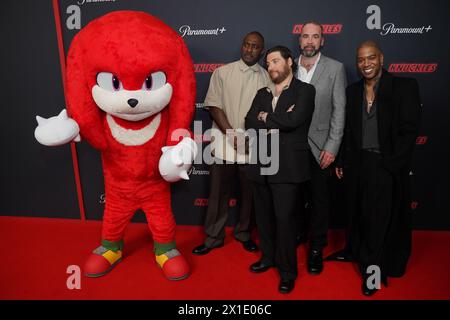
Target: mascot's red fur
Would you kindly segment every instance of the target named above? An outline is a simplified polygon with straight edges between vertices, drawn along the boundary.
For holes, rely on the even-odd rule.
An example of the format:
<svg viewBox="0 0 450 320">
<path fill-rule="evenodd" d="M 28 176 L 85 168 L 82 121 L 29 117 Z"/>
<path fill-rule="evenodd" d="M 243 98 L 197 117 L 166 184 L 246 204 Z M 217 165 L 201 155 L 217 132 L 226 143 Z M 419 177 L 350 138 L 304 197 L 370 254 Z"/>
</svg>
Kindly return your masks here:
<svg viewBox="0 0 450 320">
<path fill-rule="evenodd" d="M 67 60 L 66 89 L 69 114 L 79 126 L 81 138 L 86 140 L 101 152 L 105 181 L 106 203 L 104 214 L 101 246 L 95 249 L 85 265 L 85 275 L 93 277 L 105 275 L 122 259 L 123 239 L 125 229 L 136 210 L 140 208 L 145 212 L 149 227 L 153 235 L 156 260 L 168 279 L 177 280 L 186 278 L 189 273 L 188 264 L 175 247 L 175 223 L 171 208 L 170 185 L 160 174 L 158 167 L 162 147 L 177 145 L 182 136 L 175 134 L 177 129 L 188 129 L 194 115 L 195 83 L 192 60 L 181 37 L 163 22 L 143 12 L 127 11 L 117 11 L 106 15 L 91 22 L 76 35 L 70 47 Z"/>
</svg>

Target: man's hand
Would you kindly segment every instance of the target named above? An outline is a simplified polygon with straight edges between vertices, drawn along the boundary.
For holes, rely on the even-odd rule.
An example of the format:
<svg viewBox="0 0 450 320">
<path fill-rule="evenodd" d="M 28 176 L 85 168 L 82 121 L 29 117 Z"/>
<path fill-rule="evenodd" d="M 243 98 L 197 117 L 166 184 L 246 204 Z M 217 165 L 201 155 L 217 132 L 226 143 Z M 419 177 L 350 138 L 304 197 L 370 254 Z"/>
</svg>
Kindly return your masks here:
<svg viewBox="0 0 450 320">
<path fill-rule="evenodd" d="M 227 137 L 230 141 L 234 149 L 241 153 L 245 153 L 243 152 L 247 147 L 248 141 L 248 137 L 245 136 L 245 131 L 242 129 L 227 129 L 226 131 L 226 135 Z"/>
<path fill-rule="evenodd" d="M 266 122 L 266 120 L 268 113 L 266 112 L 260 112 L 257 117 L 258 120 L 261 121 Z"/>
<path fill-rule="evenodd" d="M 238 143 L 237 134 L 235 129 L 226 129 L 226 130 L 225 134 L 227 138 L 235 150 L 237 149 Z"/>
<path fill-rule="evenodd" d="M 249 153 L 248 152 L 248 144 L 249 140 L 248 136 L 245 135 L 245 131 L 242 129 L 236 129 L 236 133 L 234 141 L 235 141 L 235 149 L 238 153 L 243 154 Z"/>
<path fill-rule="evenodd" d="M 325 150 L 322 150 L 319 157 L 320 163 L 321 170 L 322 169 L 326 169 L 330 164 L 334 162 L 335 158 L 335 155 L 332 153 Z"/>
<path fill-rule="evenodd" d="M 336 167 L 335 170 L 336 175 L 338 179 L 342 179 L 344 177 L 343 168 L 339 167 Z"/>
</svg>

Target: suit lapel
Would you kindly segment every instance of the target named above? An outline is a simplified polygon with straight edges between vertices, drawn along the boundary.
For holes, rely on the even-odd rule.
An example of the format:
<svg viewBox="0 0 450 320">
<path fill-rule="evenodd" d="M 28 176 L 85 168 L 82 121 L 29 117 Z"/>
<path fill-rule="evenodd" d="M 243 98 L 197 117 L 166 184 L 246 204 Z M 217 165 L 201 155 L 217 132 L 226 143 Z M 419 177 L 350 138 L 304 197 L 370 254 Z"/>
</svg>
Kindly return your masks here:
<svg viewBox="0 0 450 320">
<path fill-rule="evenodd" d="M 274 112 L 273 111 L 272 107 L 272 103 L 273 95 L 271 90 L 268 86 L 267 88 L 266 86 L 262 105 L 263 109 L 263 111 L 270 113 Z"/>
<path fill-rule="evenodd" d="M 310 83 L 315 86 L 319 80 L 321 76 L 321 75 L 326 68 L 326 57 L 322 55 L 321 55 L 320 59 L 317 65 Z"/>
<path fill-rule="evenodd" d="M 386 138 L 389 132 L 389 129 L 392 117 L 391 115 L 392 111 L 390 107 L 392 103 L 393 77 L 384 69 L 381 77 L 377 94 L 377 117 L 378 131 L 378 135 L 380 146 L 383 145 Z"/>
<path fill-rule="evenodd" d="M 353 117 L 352 121 L 354 126 L 354 130 L 355 138 L 357 142 L 359 147 L 362 147 L 362 107 L 363 99 L 364 85 L 364 81 L 360 80 L 355 88 L 354 99 L 354 105 L 352 106 L 353 110 Z"/>
<path fill-rule="evenodd" d="M 294 93 L 293 86 L 295 86 L 295 85 L 294 81 L 297 79 L 293 78 L 290 84 L 289 88 L 286 89 L 282 91 L 277 102 L 275 107 L 274 112 L 284 112 L 290 107 L 289 102 L 291 101 L 295 101 L 292 97 L 293 91 Z"/>
</svg>

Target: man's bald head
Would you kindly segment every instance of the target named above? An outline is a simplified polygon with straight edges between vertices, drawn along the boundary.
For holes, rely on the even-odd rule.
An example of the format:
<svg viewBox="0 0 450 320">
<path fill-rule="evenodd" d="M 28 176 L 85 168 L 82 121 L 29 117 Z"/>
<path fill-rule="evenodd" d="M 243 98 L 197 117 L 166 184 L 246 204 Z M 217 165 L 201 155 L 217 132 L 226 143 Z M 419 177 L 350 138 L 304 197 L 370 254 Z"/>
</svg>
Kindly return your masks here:
<svg viewBox="0 0 450 320">
<path fill-rule="evenodd" d="M 368 47 L 370 47 L 375 48 L 378 52 L 379 54 L 383 54 L 383 53 L 380 46 L 376 41 L 371 40 L 367 40 L 360 43 L 360 44 L 357 49 L 357 53 L 361 48 Z"/>
<path fill-rule="evenodd" d="M 258 37 L 261 41 L 263 49 L 265 45 L 265 40 L 263 36 L 260 32 L 256 31 L 251 31 L 253 32 L 249 32 L 244 38 L 250 35 L 251 35 Z"/>
<path fill-rule="evenodd" d="M 263 54 L 264 48 L 264 38 L 260 32 L 256 31 L 252 31 L 245 36 L 242 43 L 241 50 L 241 58 L 247 66 L 251 66 L 255 64 L 259 61 Z"/>
</svg>

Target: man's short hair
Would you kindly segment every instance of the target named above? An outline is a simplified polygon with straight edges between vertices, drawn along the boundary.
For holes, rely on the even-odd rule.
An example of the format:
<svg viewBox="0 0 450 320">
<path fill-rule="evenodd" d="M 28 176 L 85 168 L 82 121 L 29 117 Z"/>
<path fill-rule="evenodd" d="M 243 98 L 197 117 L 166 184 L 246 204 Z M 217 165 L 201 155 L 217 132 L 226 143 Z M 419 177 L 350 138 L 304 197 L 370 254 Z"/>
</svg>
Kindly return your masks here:
<svg viewBox="0 0 450 320">
<path fill-rule="evenodd" d="M 372 47 L 378 50 L 379 52 L 379 53 L 383 54 L 383 52 L 379 43 L 373 40 L 366 40 L 359 44 L 356 51 L 357 52 L 363 47 Z"/>
<path fill-rule="evenodd" d="M 294 75 L 297 69 L 297 64 L 296 64 L 292 53 L 289 48 L 288 48 L 284 46 L 278 45 L 274 47 L 273 47 L 268 50 L 266 54 L 265 59 L 267 62 L 267 56 L 271 53 L 276 52 L 280 52 L 280 55 L 287 61 L 290 57 L 292 61 L 292 66 L 291 66 L 293 74 L 294 72 Z"/>
<path fill-rule="evenodd" d="M 252 31 L 245 35 L 244 40 L 247 36 L 251 35 L 255 35 L 260 38 L 260 39 L 262 43 L 262 48 L 264 48 L 265 42 L 265 40 L 263 36 L 260 32 L 256 31 Z"/>
<path fill-rule="evenodd" d="M 312 24 L 320 27 L 321 37 L 323 37 L 323 28 L 322 24 L 319 23 L 319 22 L 312 20 L 313 21 L 309 21 L 303 24 L 302 31 L 304 27 L 309 24 Z"/>
</svg>

